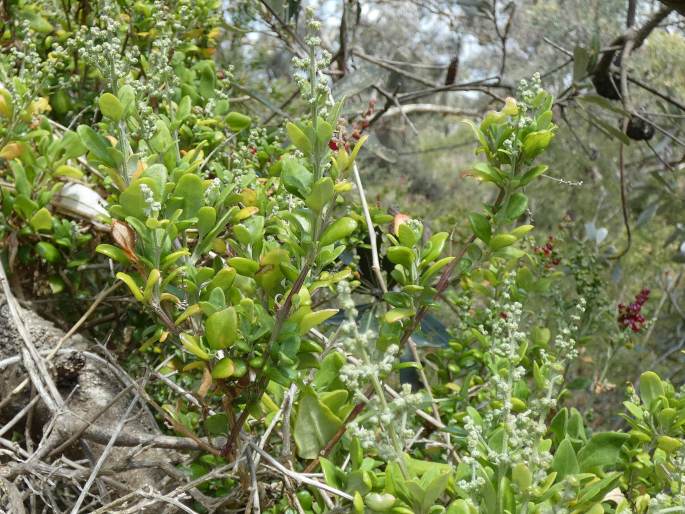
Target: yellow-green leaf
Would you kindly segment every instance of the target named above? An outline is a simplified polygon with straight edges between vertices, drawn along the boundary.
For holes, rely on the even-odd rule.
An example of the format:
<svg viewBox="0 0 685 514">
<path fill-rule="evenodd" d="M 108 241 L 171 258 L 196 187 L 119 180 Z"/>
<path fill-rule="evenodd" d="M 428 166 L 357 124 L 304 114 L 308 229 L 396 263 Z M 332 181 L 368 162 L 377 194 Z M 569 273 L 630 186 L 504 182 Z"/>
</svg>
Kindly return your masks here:
<svg viewBox="0 0 685 514">
<path fill-rule="evenodd" d="M 197 357 L 203 360 L 209 360 L 210 357 L 208 353 L 201 347 L 200 342 L 198 337 L 187 333 L 182 333 L 178 336 L 184 348 Z"/>
<path fill-rule="evenodd" d="M 412 309 L 400 308 L 396 308 L 387 312 L 384 317 L 385 321 L 389 323 L 394 323 L 403 319 L 409 318 L 414 315 L 414 311 Z"/>
<path fill-rule="evenodd" d="M 497 234 L 490 239 L 489 245 L 492 250 L 496 251 L 511 245 L 518 240 L 514 235 L 508 234 Z"/>
<path fill-rule="evenodd" d="M 299 456 L 304 459 L 313 459 L 317 457 L 319 452 L 331 439 L 341 426 L 342 422 L 326 405 L 321 402 L 312 388 L 307 386 L 301 399 L 295 420 L 293 435 L 295 440 Z"/>
<path fill-rule="evenodd" d="M 153 292 L 155 287 L 158 283 L 160 278 L 160 273 L 158 269 L 153 269 L 149 273 L 143 293 L 143 297 L 145 302 L 149 302 L 151 300 Z"/>
<path fill-rule="evenodd" d="M 220 360 L 214 367 L 211 374 L 213 378 L 220 379 L 224 379 L 229 377 L 233 375 L 235 371 L 235 368 L 233 360 L 227 357 Z"/>
<path fill-rule="evenodd" d="M 52 229 L 52 216 L 50 212 L 44 207 L 36 212 L 31 218 L 29 223 L 34 230 L 39 231 L 48 231 Z"/>
<path fill-rule="evenodd" d="M 192 304 L 185 309 L 183 313 L 181 313 L 176 319 L 174 324 L 179 325 L 190 317 L 200 313 L 201 312 L 201 308 L 199 304 Z"/>
<path fill-rule="evenodd" d="M 131 276 L 123 272 L 119 272 L 115 275 L 118 279 L 123 281 L 129 288 L 134 296 L 138 301 L 143 302 L 144 300 L 143 294 L 139 287 Z"/>
<path fill-rule="evenodd" d="M 100 110 L 104 116 L 115 121 L 120 121 L 124 112 L 124 108 L 123 106 L 117 97 L 110 93 L 105 93 L 99 97 L 99 104 Z"/>
<path fill-rule="evenodd" d="M 231 306 L 225 309 L 216 312 L 207 318 L 205 322 L 205 336 L 211 348 L 216 350 L 226 348 L 230 346 L 235 341 L 237 333 L 237 314 L 235 308 Z"/>
<path fill-rule="evenodd" d="M 286 126 L 288 136 L 295 146 L 301 151 L 305 154 L 311 153 L 312 149 L 312 143 L 302 130 L 298 126 L 293 123 L 289 122 Z"/>
<path fill-rule="evenodd" d="M 303 335 L 316 326 L 322 323 L 333 316 L 338 312 L 338 309 L 327 309 L 309 313 L 304 316 L 303 317 L 300 323 L 300 335 Z"/>
</svg>

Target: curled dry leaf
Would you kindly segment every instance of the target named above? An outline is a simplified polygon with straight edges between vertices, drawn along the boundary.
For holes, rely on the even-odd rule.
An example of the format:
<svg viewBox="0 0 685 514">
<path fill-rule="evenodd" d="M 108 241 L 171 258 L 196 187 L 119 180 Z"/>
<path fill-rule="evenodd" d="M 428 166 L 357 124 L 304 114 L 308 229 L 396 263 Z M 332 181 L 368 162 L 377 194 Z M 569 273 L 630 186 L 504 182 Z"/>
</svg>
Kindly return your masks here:
<svg viewBox="0 0 685 514">
<path fill-rule="evenodd" d="M 117 220 L 112 220 L 112 227 L 111 231 L 112 237 L 116 244 L 122 248 L 132 262 L 137 263 L 139 260 L 135 252 L 136 235 L 129 225 L 124 222 Z"/>
</svg>

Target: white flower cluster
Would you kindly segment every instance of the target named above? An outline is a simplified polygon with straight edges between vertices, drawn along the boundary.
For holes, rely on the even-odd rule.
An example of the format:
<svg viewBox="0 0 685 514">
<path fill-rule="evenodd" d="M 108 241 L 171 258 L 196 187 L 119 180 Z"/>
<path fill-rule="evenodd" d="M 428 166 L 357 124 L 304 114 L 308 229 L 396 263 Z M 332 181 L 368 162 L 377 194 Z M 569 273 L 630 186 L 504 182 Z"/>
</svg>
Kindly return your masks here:
<svg viewBox="0 0 685 514">
<path fill-rule="evenodd" d="M 479 487 L 479 459 L 485 459 L 495 466 L 510 465 L 523 462 L 533 471 L 533 481 L 538 483 L 544 480 L 553 457 L 548 451 L 541 451 L 538 444 L 548 430 L 545 422 L 547 414 L 556 404 L 555 394 L 563 380 L 565 365 L 577 355 L 573 333 L 585 308 L 585 302 L 582 298 L 578 301 L 577 310 L 570 318 L 570 322 L 563 321 L 555 340 L 552 352 L 541 351 L 546 394 L 542 397 L 528 399 L 525 404 L 515 394 L 516 384 L 525 378 L 525 369 L 519 364 L 528 336 L 521 328 L 523 316 L 522 304 L 512 300 L 510 292 L 515 278 L 511 275 L 504 278 L 502 291 L 498 299 L 493 301 L 488 309 L 492 316 L 487 326 L 479 325 L 479 331 L 490 338 L 491 344 L 489 351 L 493 387 L 491 400 L 497 407 L 487 411 L 483 416 L 483 426 L 503 429 L 503 443 L 498 451 L 488 445 L 482 427 L 467 415 L 464 421 L 468 454 L 463 461 L 471 465 L 472 476 L 470 481 L 466 480 L 459 486 L 469 491 Z"/>
<path fill-rule="evenodd" d="M 540 74 L 537 72 L 533 74 L 530 82 L 524 79 L 519 82 L 517 93 L 518 98 L 521 100 L 519 106 L 525 113 L 530 107 L 533 101 L 542 90 Z"/>
<path fill-rule="evenodd" d="M 649 514 L 671 513 L 682 512 L 685 506 L 685 494 L 668 494 L 664 492 L 658 494 L 649 501 Z"/>
<path fill-rule="evenodd" d="M 144 201 L 146 206 L 144 210 L 146 216 L 150 217 L 154 217 L 161 210 L 161 206 L 160 202 L 155 201 L 153 193 L 151 189 L 145 184 L 141 184 L 140 187 L 141 192 L 143 195 Z"/>
<path fill-rule="evenodd" d="M 53 77 L 56 70 L 63 69 L 67 60 L 67 56 L 61 48 L 51 53 L 49 59 L 43 60 L 39 54 L 35 43 L 36 38 L 31 35 L 32 30 L 28 19 L 15 23 L 17 34 L 22 36 L 15 39 L 16 44 L 11 46 L 6 55 L 8 62 L 6 67 L 1 67 L 0 81 L 10 94 L 13 105 L 17 106 L 17 111 L 22 109 L 35 99 L 35 95 L 43 86 L 45 82 Z"/>
<path fill-rule="evenodd" d="M 513 155 L 518 153 L 522 146 L 522 142 L 518 138 L 516 132 L 513 132 L 508 138 L 503 141 L 502 145 L 507 153 L 513 156 Z"/>
<path fill-rule="evenodd" d="M 340 328 L 340 339 L 342 348 L 347 354 L 360 358 L 361 362 L 353 364 L 349 363 L 345 364 L 340 371 L 341 380 L 361 399 L 366 399 L 361 389 L 374 378 L 382 378 L 390 372 L 399 352 L 399 347 L 395 345 L 390 345 L 385 352 L 380 352 L 375 345 L 376 334 L 373 330 L 359 331 L 356 320 L 358 313 L 351 295 L 351 288 L 345 280 L 338 284 L 339 302 L 347 317 L 346 321 L 342 322 Z"/>
<path fill-rule="evenodd" d="M 118 81 L 129 74 L 131 68 L 138 63 L 140 56 L 138 48 L 133 44 L 123 52 L 123 43 L 119 31 L 122 26 L 118 19 L 118 14 L 114 5 L 105 3 L 102 9 L 100 17 L 100 26 L 81 26 L 71 39 L 66 42 L 67 50 L 71 51 L 76 50 L 80 58 L 97 69 L 100 73 L 109 83 L 110 88 L 114 91 L 118 90 Z"/>
<path fill-rule="evenodd" d="M 423 400 L 423 395 L 412 393 L 410 384 L 404 384 L 398 396 L 391 401 L 387 401 L 382 385 L 383 378 L 389 374 L 397 360 L 400 349 L 397 345 L 390 345 L 383 353 L 375 345 L 376 333 L 370 330 L 360 331 L 357 326 L 356 318 L 358 314 L 353 301 L 349 284 L 343 281 L 338 284 L 339 301 L 348 318 L 340 326 L 340 344 L 349 357 L 348 362 L 340 369 L 340 377 L 354 395 L 355 401 L 363 401 L 366 405 L 365 415 L 350 423 L 348 429 L 352 435 L 358 437 L 363 448 L 377 447 L 380 456 L 386 459 L 397 458 L 405 443 L 416 435 L 408 425 L 410 417 L 419 407 Z M 364 388 L 373 385 L 375 396 L 368 398 Z"/>
<path fill-rule="evenodd" d="M 221 193 L 222 183 L 220 179 L 215 177 L 211 181 L 204 194 L 205 200 L 206 205 L 213 205 L 217 201 L 219 196 Z"/>
<path fill-rule="evenodd" d="M 300 89 L 302 97 L 311 105 L 317 105 L 323 97 L 328 102 L 329 89 L 327 84 L 327 80 L 320 72 L 329 66 L 332 57 L 330 53 L 324 50 L 320 51 L 318 47 L 321 43 L 320 38 L 314 35 L 319 32 L 321 27 L 319 22 L 313 18 L 313 11 L 307 8 L 306 15 L 308 20 L 307 27 L 311 35 L 306 39 L 305 43 L 308 47 L 308 55 L 301 58 L 297 56 L 293 58 L 292 62 L 295 69 L 294 78 Z M 319 113 L 325 116 L 324 112 Z"/>
</svg>

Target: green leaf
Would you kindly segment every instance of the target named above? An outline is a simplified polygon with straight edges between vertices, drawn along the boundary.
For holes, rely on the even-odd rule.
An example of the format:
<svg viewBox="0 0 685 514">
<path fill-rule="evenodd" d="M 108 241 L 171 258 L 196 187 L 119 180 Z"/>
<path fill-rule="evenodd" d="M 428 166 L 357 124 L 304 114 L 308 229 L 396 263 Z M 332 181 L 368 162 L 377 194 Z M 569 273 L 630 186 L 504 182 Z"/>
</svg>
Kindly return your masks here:
<svg viewBox="0 0 685 514">
<path fill-rule="evenodd" d="M 520 192 L 516 192 L 509 199 L 505 208 L 505 217 L 510 220 L 515 220 L 524 213 L 527 207 L 528 203 L 528 199 L 526 195 Z"/>
<path fill-rule="evenodd" d="M 532 483 L 532 474 L 527 464 L 523 462 L 519 462 L 512 467 L 512 481 L 518 486 L 520 490 L 526 492 Z"/>
<path fill-rule="evenodd" d="M 606 475 L 604 478 L 589 485 L 584 486 L 580 494 L 578 501 L 581 504 L 595 499 L 599 499 L 603 498 L 605 494 L 615 486 L 615 484 L 619 479 L 622 474 L 621 472 L 614 472 Z"/>
<path fill-rule="evenodd" d="M 465 123 L 470 126 L 479 143 L 481 144 L 483 151 L 487 151 L 489 148 L 487 140 L 480 128 L 475 125 L 472 121 L 468 120 L 464 120 L 464 124 Z"/>
<path fill-rule="evenodd" d="M 468 215 L 472 231 L 477 237 L 486 243 L 490 242 L 492 231 L 490 220 L 485 216 L 481 214 L 477 213 L 472 213 Z"/>
<path fill-rule="evenodd" d="M 143 293 L 143 297 L 145 302 L 150 302 L 154 291 L 155 286 L 159 283 L 160 277 L 160 273 L 158 269 L 152 269 L 149 274 L 146 283 Z"/>
<path fill-rule="evenodd" d="M 237 273 L 236 269 L 228 267 L 225 267 L 218 271 L 211 281 L 207 287 L 207 291 L 211 291 L 215 288 L 220 288 L 224 290 L 228 290 L 232 285 Z"/>
<path fill-rule="evenodd" d="M 118 99 L 123 107 L 123 115 L 127 116 L 135 112 L 135 103 L 136 99 L 135 95 L 135 91 L 132 86 L 126 84 L 120 88 L 117 94 Z"/>
<path fill-rule="evenodd" d="M 43 241 L 36 243 L 36 250 L 39 256 L 49 263 L 54 263 L 59 261 L 61 257 L 60 253 L 55 246 L 48 242 Z"/>
<path fill-rule="evenodd" d="M 303 199 L 309 194 L 313 179 L 313 175 L 306 167 L 301 164 L 299 160 L 292 158 L 284 160 L 282 165 L 281 182 L 287 191 Z"/>
<path fill-rule="evenodd" d="M 145 177 L 153 180 L 157 185 L 157 191 L 163 191 L 167 185 L 168 177 L 168 173 L 167 169 L 164 164 L 159 163 L 155 163 L 145 168 L 140 176 L 141 178 Z"/>
<path fill-rule="evenodd" d="M 121 164 L 121 160 L 119 159 L 120 153 L 112 152 L 113 148 L 107 139 L 94 131 L 90 126 L 85 125 L 81 125 L 77 128 L 77 132 L 83 143 L 94 158 L 111 168 L 116 168 Z"/>
<path fill-rule="evenodd" d="M 417 224 L 417 225 L 404 222 L 397 227 L 397 236 L 401 244 L 406 247 L 411 248 L 419 242 L 423 234 L 423 228 L 422 224 Z"/>
<path fill-rule="evenodd" d="M 321 246 L 327 246 L 345 238 L 352 234 L 357 229 L 357 221 L 349 217 L 342 217 L 329 226 L 322 235 L 320 241 Z"/>
<path fill-rule="evenodd" d="M 339 371 L 345 363 L 345 357 L 340 353 L 335 351 L 325 356 L 319 369 L 316 373 L 313 383 L 317 389 L 327 389 L 330 387 L 334 387 L 339 380 Z"/>
<path fill-rule="evenodd" d="M 210 206 L 204 206 L 199 209 L 197 213 L 198 221 L 197 226 L 200 237 L 204 237 L 215 225 L 217 216 L 215 208 Z"/>
<path fill-rule="evenodd" d="M 52 229 L 52 222 L 53 218 L 50 212 L 44 207 L 36 212 L 31 218 L 29 223 L 34 230 L 39 231 L 48 231 Z"/>
<path fill-rule="evenodd" d="M 124 112 L 124 107 L 117 97 L 108 92 L 100 96 L 99 101 L 98 101 L 100 110 L 104 116 L 118 122 L 122 119 Z"/>
<path fill-rule="evenodd" d="M 537 326 L 532 329 L 531 334 L 531 339 L 534 345 L 546 347 L 551 339 L 551 332 L 549 328 Z"/>
<path fill-rule="evenodd" d="M 503 182 L 503 178 L 501 173 L 497 169 L 493 167 L 489 164 L 484 162 L 479 162 L 475 164 L 469 172 L 483 182 L 490 182 L 495 184 L 502 187 Z"/>
<path fill-rule="evenodd" d="M 83 172 L 79 169 L 71 166 L 65 165 L 59 165 L 56 169 L 52 174 L 53 177 L 62 177 L 79 179 L 83 179 Z"/>
<path fill-rule="evenodd" d="M 333 198 L 335 194 L 334 183 L 330 177 L 325 177 L 315 182 L 311 189 L 311 193 L 306 197 L 305 201 L 308 207 L 309 207 L 316 212 L 321 212 L 324 208 Z"/>
<path fill-rule="evenodd" d="M 213 61 L 205 60 L 197 63 L 194 67 L 199 77 L 199 85 L 198 89 L 203 98 L 208 99 L 215 97 L 216 81 L 216 74 Z"/>
<path fill-rule="evenodd" d="M 459 499 L 451 503 L 446 512 L 446 514 L 477 514 L 477 511 L 472 510 L 466 500 Z"/>
<path fill-rule="evenodd" d="M 322 456 L 320 459 L 320 464 L 324 475 L 324 479 L 327 484 L 334 487 L 339 488 L 341 487 L 338 478 L 338 471 L 336 467 L 332 462 Z"/>
<path fill-rule="evenodd" d="M 69 159 L 78 157 L 86 153 L 87 149 L 81 138 L 76 132 L 67 129 L 64 133 L 59 143 L 59 148 L 61 152 L 64 152 L 62 156 L 63 159 Z"/>
<path fill-rule="evenodd" d="M 317 326 L 338 313 L 338 309 L 325 309 L 314 312 L 311 312 L 303 316 L 302 320 L 300 321 L 299 330 L 300 335 L 303 335 L 307 333 L 313 328 Z"/>
<path fill-rule="evenodd" d="M 548 170 L 548 165 L 538 165 L 532 168 L 531 168 L 523 174 L 519 180 L 519 186 L 523 187 L 530 183 L 534 179 L 543 174 Z"/>
<path fill-rule="evenodd" d="M 243 114 L 236 112 L 230 112 L 226 117 L 226 122 L 230 130 L 234 132 L 239 132 L 250 127 L 251 123 L 251 118 Z"/>
<path fill-rule="evenodd" d="M 55 275 L 54 276 L 50 276 L 47 280 L 52 293 L 57 294 L 61 292 L 65 289 L 66 285 L 63 279 L 59 276 Z"/>
<path fill-rule="evenodd" d="M 179 179 L 174 191 L 174 194 L 182 198 L 183 204 L 183 218 L 187 219 L 195 217 L 202 206 L 204 202 L 204 188 L 202 179 L 198 176 L 192 173 L 186 173 Z"/>
<path fill-rule="evenodd" d="M 144 300 L 143 294 L 140 288 L 133 278 L 133 277 L 127 274 L 122 272 L 117 272 L 116 277 L 121 280 L 127 285 L 134 296 L 138 301 L 143 302 Z"/>
<path fill-rule="evenodd" d="M 30 198 L 32 189 L 31 184 L 28 179 L 26 172 L 23 166 L 20 161 L 15 160 L 10 163 L 11 168 L 14 176 L 14 184 L 16 192 L 20 195 Z"/>
<path fill-rule="evenodd" d="M 639 389 L 641 398 L 644 404 L 649 408 L 653 401 L 659 397 L 664 395 L 664 389 L 663 384 L 659 376 L 651 370 L 643 373 L 640 377 Z"/>
<path fill-rule="evenodd" d="M 129 264 L 130 260 L 125 252 L 121 248 L 108 244 L 99 244 L 96 248 L 96 252 L 100 253 L 117 262 L 124 264 Z"/>
<path fill-rule="evenodd" d="M 525 138 L 523 142 L 523 154 L 526 159 L 531 159 L 538 155 L 548 147 L 554 135 L 553 130 L 541 130 L 543 131 L 530 132 Z"/>
<path fill-rule="evenodd" d="M 498 234 L 491 238 L 489 243 L 489 247 L 494 251 L 496 251 L 511 245 L 512 244 L 517 241 L 516 237 L 510 234 Z"/>
<path fill-rule="evenodd" d="M 236 338 L 238 322 L 235 308 L 231 306 L 215 313 L 208 317 L 205 323 L 205 336 L 211 348 L 215 350 L 227 348 L 232 345 Z"/>
<path fill-rule="evenodd" d="M 551 470 L 556 471 L 559 479 L 562 479 L 568 475 L 579 473 L 580 468 L 573 445 L 570 439 L 567 436 L 559 445 L 556 451 L 551 466 Z"/>
<path fill-rule="evenodd" d="M 618 462 L 623 444 L 631 437 L 628 434 L 619 432 L 605 432 L 592 435 L 590 441 L 578 452 L 578 460 L 580 465 L 581 471 L 587 471 L 594 467 L 615 464 Z"/>
<path fill-rule="evenodd" d="M 174 143 L 168 127 L 164 121 L 158 120 L 156 123 L 156 131 L 152 138 L 149 141 L 150 148 L 156 152 L 162 154 L 171 148 Z"/>
<path fill-rule="evenodd" d="M 306 135 L 296 124 L 290 122 L 286 124 L 286 129 L 288 136 L 295 146 L 306 155 L 310 154 L 312 151 L 312 143 Z"/>
<path fill-rule="evenodd" d="M 17 212 L 21 217 L 25 219 L 29 219 L 38 209 L 38 204 L 23 194 L 19 194 L 15 199 L 13 207 L 13 210 Z"/>
<path fill-rule="evenodd" d="M 444 267 L 451 263 L 456 257 L 445 257 L 433 263 L 426 271 L 421 274 L 420 285 L 424 286 L 428 285 L 428 283 L 433 276 Z"/>
<path fill-rule="evenodd" d="M 440 232 L 431 236 L 422 256 L 422 265 L 426 265 L 439 257 L 443 250 L 446 242 L 449 237 L 449 233 L 445 232 Z"/>
<path fill-rule="evenodd" d="M 430 508 L 434 505 L 437 500 L 444 492 L 448 485 L 451 474 L 451 469 L 447 469 L 437 466 L 431 468 L 421 477 L 420 484 L 423 493 L 423 497 L 421 501 L 421 512 L 428 513 Z"/>
<path fill-rule="evenodd" d="M 192 101 L 190 96 L 185 95 L 178 104 L 178 108 L 176 112 L 174 121 L 176 127 L 180 126 L 190 115 L 192 111 Z"/>
<path fill-rule="evenodd" d="M 410 309 L 402 308 L 395 308 L 387 312 L 384 316 L 384 320 L 388 323 L 394 323 L 403 319 L 409 318 L 414 315 L 414 310 Z"/>
<path fill-rule="evenodd" d="M 234 257 L 229 259 L 228 258 L 228 262 L 240 275 L 247 276 L 254 276 L 259 269 L 259 264 L 256 262 L 250 259 L 242 257 Z"/>
<path fill-rule="evenodd" d="M 366 495 L 364 501 L 367 506 L 375 511 L 381 512 L 385 512 L 389 510 L 395 504 L 396 500 L 395 496 L 391 494 L 387 493 L 370 493 Z"/>
<path fill-rule="evenodd" d="M 670 436 L 664 435 L 660 435 L 657 439 L 657 444 L 658 448 L 664 451 L 669 454 L 675 452 L 681 448 L 684 444 L 682 440 Z"/>
<path fill-rule="evenodd" d="M 201 347 L 199 337 L 186 333 L 182 333 L 178 336 L 184 348 L 197 357 L 201 359 L 206 361 L 210 359 L 209 354 Z"/>
<path fill-rule="evenodd" d="M 314 459 L 335 434 L 342 424 L 341 420 L 331 412 L 329 408 L 321 402 L 312 388 L 307 386 L 300 401 L 295 421 L 293 434 L 297 448 L 299 457 L 305 459 Z"/>
<path fill-rule="evenodd" d="M 223 379 L 231 377 L 235 373 L 235 368 L 233 360 L 227 357 L 225 357 L 218 362 L 213 368 L 211 374 L 213 378 L 219 379 Z"/>
<path fill-rule="evenodd" d="M 394 246 L 387 249 L 387 256 L 390 261 L 395 264 L 400 264 L 406 269 L 411 269 L 415 259 L 415 254 L 411 249 L 404 246 Z"/>
<path fill-rule="evenodd" d="M 348 390 L 343 389 L 327 392 L 323 392 L 319 394 L 319 400 L 330 409 L 333 413 L 337 415 L 348 405 L 346 402 L 349 396 Z"/>
<path fill-rule="evenodd" d="M 332 137 L 333 133 L 333 128 L 331 124 L 320 118 L 317 121 L 317 141 L 320 147 L 324 147 L 327 146 Z"/>
</svg>

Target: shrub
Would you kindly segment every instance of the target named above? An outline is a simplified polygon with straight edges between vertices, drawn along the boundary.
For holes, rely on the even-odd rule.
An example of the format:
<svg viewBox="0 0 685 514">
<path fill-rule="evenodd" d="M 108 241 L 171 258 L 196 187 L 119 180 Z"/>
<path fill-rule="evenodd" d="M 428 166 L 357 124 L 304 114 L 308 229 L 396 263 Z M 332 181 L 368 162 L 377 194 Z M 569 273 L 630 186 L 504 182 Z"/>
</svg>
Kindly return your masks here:
<svg viewBox="0 0 685 514">
<path fill-rule="evenodd" d="M 270 512 L 369 512 L 412 513 L 677 512 L 685 502 L 685 397 L 653 373 L 644 373 L 624 404 L 627 430 L 589 433 L 580 411 L 565 406 L 567 370 L 577 356 L 576 342 L 587 299 L 574 295 L 575 308 L 553 311 L 544 305 L 558 278 L 550 241 L 539 248 L 530 243 L 533 225 L 523 223 L 529 206 L 526 192 L 549 167 L 538 162 L 555 135 L 551 98 L 536 78 L 520 87 L 517 97 L 472 126 L 480 159 L 468 173 L 496 194 L 465 221 L 472 234 L 454 257 L 448 255 L 449 233 L 429 234 L 420 221 L 367 207 L 356 163 L 365 138 L 347 141 L 340 115 L 344 99 L 334 103 L 321 72 L 328 62 L 314 34 L 307 39 L 306 57 L 294 61 L 306 114 L 274 131 L 230 107 L 230 76 L 210 59 L 218 33 L 218 3 L 137 4 L 130 13 L 109 5 L 79 21 L 47 10 L 38 14 L 24 5 L 13 52 L 2 58 L 0 170 L 4 181 L 1 225 L 11 269 L 40 257 L 40 270 L 55 294 L 69 283 L 72 295 L 82 292 L 80 265 L 106 261 L 137 303 L 139 351 L 173 380 L 175 388 L 157 393 L 159 417 L 172 432 L 194 439 L 199 449 L 185 472 L 197 479 L 228 459 L 237 461 L 237 472 L 209 479 L 204 492 L 235 497 L 235 505 L 258 502 Z M 437 311 L 453 335 L 426 367 L 416 360 L 416 343 L 430 338 L 428 325 Z M 261 462 L 285 484 L 286 492 L 257 488 L 255 466 Z M 108 275 L 96 272 L 87 287 L 103 288 Z M 413 386 L 398 374 L 416 368 L 419 379 Z M 444 294 L 455 312 L 443 317 L 439 308 Z M 361 303 L 371 280 L 372 303 Z M 295 495 L 291 479 L 306 485 Z M 321 468 L 322 479 L 305 474 Z M 407 348 L 414 359 L 399 359 Z"/>
</svg>

